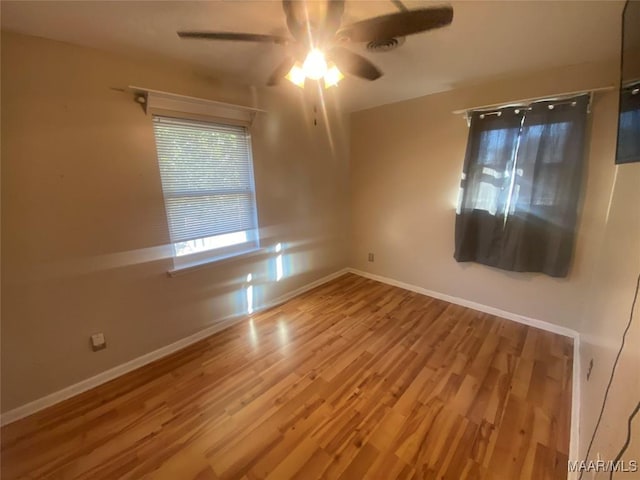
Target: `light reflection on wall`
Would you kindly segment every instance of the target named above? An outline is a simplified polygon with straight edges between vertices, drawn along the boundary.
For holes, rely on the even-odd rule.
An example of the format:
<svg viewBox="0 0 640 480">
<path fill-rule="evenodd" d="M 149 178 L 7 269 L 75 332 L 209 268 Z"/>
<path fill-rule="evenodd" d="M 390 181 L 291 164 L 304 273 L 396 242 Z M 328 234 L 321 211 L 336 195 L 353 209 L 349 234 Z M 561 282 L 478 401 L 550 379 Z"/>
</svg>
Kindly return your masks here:
<svg viewBox="0 0 640 480">
<path fill-rule="evenodd" d="M 230 308 L 233 312 L 231 317 L 242 317 L 249 316 L 271 306 L 282 298 L 284 285 L 280 285 L 285 279 L 303 274 L 315 268 L 314 258 L 319 256 L 315 253 L 322 248 L 323 239 L 317 239 L 313 241 L 306 241 L 294 243 L 278 242 L 264 248 L 259 260 L 251 264 L 251 273 L 242 273 L 233 281 L 228 286 L 234 285 L 233 292 L 229 292 Z M 251 323 L 247 334 L 251 343 L 258 344 L 259 332 L 258 324 Z M 284 344 L 288 343 L 289 334 L 286 322 L 278 326 L 277 334 Z"/>
<path fill-rule="evenodd" d="M 248 285 L 246 288 L 246 296 L 247 312 L 248 314 L 252 314 L 254 310 L 253 295 L 253 285 L 251 284 L 253 277 L 251 273 L 247 275 L 247 281 Z"/>
<path fill-rule="evenodd" d="M 283 258 L 282 249 L 282 244 L 278 243 L 275 248 L 276 254 L 277 252 L 276 261 L 276 281 L 280 281 L 282 279 L 283 275 L 283 261 L 282 256 Z"/>
<path fill-rule="evenodd" d="M 268 268 L 268 280 L 278 282 L 287 277 L 290 276 L 292 271 L 289 264 L 290 262 L 289 256 L 291 255 L 284 253 L 288 246 L 286 243 L 278 242 L 269 250 L 272 254 L 267 262 Z"/>
<path fill-rule="evenodd" d="M 314 269 L 314 255 L 313 246 L 305 251 L 301 251 L 290 253 L 283 257 L 283 264 L 284 272 L 286 272 L 286 276 L 295 276 Z"/>
</svg>

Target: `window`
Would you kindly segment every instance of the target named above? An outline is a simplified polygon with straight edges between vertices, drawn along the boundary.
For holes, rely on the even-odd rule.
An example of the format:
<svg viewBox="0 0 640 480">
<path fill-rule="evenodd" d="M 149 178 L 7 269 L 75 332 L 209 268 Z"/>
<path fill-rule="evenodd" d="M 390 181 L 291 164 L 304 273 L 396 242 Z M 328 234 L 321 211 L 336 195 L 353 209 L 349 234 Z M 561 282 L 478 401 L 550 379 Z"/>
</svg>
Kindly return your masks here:
<svg viewBox="0 0 640 480">
<path fill-rule="evenodd" d="M 635 82 L 625 87 L 621 90 L 619 124 L 616 163 L 620 164 L 640 161 L 640 82 Z"/>
<path fill-rule="evenodd" d="M 526 107 L 510 107 L 490 112 L 473 112 L 462 178 L 460 195 L 456 218 L 456 232 L 455 257 L 459 262 L 472 261 L 512 271 L 542 272 L 554 276 L 567 276 L 572 253 L 574 233 L 582 175 L 585 128 L 589 96 L 584 95 L 560 101 L 541 101 Z"/>
<path fill-rule="evenodd" d="M 252 251 L 259 247 L 259 239 L 249 131 L 245 127 L 174 118 L 155 115 L 153 121 L 166 211 L 174 256 L 174 267 L 178 269 Z"/>
</svg>

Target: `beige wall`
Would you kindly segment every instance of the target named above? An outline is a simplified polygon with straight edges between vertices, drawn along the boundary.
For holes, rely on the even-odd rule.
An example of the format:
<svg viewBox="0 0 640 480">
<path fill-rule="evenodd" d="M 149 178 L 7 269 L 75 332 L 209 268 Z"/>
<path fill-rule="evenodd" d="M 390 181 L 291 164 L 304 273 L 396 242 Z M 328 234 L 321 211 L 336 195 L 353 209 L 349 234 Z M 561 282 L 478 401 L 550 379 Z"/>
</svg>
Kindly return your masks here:
<svg viewBox="0 0 640 480">
<path fill-rule="evenodd" d="M 293 85 L 267 92 L 223 84 L 179 64 L 147 64 L 88 49 L 32 37 L 2 33 L 2 311 L 2 411 L 6 411 L 53 392 L 201 330 L 244 310 L 243 285 L 248 273 L 254 274 L 257 306 L 346 266 L 347 220 L 345 209 L 348 194 L 347 131 L 339 115 L 329 112 L 334 131 L 329 134 L 320 108 L 317 127 L 312 127 L 312 98 L 303 98 Z M 265 248 L 281 241 L 285 246 L 286 279 L 274 283 L 272 259 L 266 255 L 223 262 L 171 279 L 165 274 L 172 265 L 167 246 L 169 240 L 151 121 L 129 95 L 113 89 L 132 85 L 265 108 L 270 113 L 258 116 L 252 132 L 259 217 Z M 88 335 L 101 331 L 106 335 L 108 349 L 97 353 L 90 352 Z"/>
<path fill-rule="evenodd" d="M 584 298 L 584 312 L 581 327 L 580 363 L 582 374 L 580 381 L 581 387 L 580 458 L 584 458 L 602 407 L 605 389 L 612 373 L 612 365 L 620 347 L 623 333 L 630 319 L 635 287 L 640 271 L 640 163 L 616 166 L 611 181 L 611 193 L 603 241 L 594 260 L 595 268 L 592 283 Z M 627 419 L 640 400 L 640 299 L 637 300 L 633 317 L 611 386 L 601 423 L 596 434 L 589 458 L 614 459 L 624 443 L 627 432 Z M 640 417 L 636 416 L 632 431 L 632 441 L 623 459 L 640 461 Z M 612 130 L 616 126 L 614 121 L 602 126 L 603 134 Z M 589 381 L 585 378 L 592 358 L 593 367 Z M 607 474 L 601 474 L 600 478 L 609 478 Z"/>
<path fill-rule="evenodd" d="M 580 218 L 573 265 L 568 278 L 556 279 L 544 275 L 508 272 L 472 263 L 458 263 L 453 259 L 455 210 L 468 132 L 463 116 L 451 114 L 457 109 L 602 86 L 613 85 L 617 77 L 616 64 L 584 65 L 546 71 L 511 79 L 500 79 L 487 84 L 472 86 L 354 113 L 351 122 L 352 206 L 352 267 L 388 277 L 427 289 L 573 329 L 579 328 L 585 291 L 590 281 L 592 259 L 599 245 L 609 192 L 613 158 L 611 154 L 612 136 L 593 134 L 588 159 L 588 179 L 585 183 L 583 209 Z M 616 92 L 609 92 L 595 96 L 592 114 L 594 121 L 610 121 L 617 106 Z M 375 263 L 367 262 L 367 252 L 375 252 Z"/>
</svg>

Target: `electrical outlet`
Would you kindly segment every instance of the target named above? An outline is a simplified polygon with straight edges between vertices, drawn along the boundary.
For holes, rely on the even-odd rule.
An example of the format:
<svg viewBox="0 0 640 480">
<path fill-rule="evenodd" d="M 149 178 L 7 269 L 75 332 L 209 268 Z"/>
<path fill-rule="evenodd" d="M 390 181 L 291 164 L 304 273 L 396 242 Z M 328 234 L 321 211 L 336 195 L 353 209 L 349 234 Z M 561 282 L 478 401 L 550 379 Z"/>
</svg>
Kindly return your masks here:
<svg viewBox="0 0 640 480">
<path fill-rule="evenodd" d="M 594 362 L 593 358 L 591 358 L 589 364 L 586 376 L 586 380 L 589 381 L 592 371 Z"/>
<path fill-rule="evenodd" d="M 104 334 L 100 332 L 101 333 L 97 333 L 90 336 L 90 341 L 92 350 L 95 352 L 106 348 L 106 343 L 105 339 Z"/>
<path fill-rule="evenodd" d="M 374 253 L 368 253 L 368 261 L 370 262 L 374 262 Z"/>
</svg>

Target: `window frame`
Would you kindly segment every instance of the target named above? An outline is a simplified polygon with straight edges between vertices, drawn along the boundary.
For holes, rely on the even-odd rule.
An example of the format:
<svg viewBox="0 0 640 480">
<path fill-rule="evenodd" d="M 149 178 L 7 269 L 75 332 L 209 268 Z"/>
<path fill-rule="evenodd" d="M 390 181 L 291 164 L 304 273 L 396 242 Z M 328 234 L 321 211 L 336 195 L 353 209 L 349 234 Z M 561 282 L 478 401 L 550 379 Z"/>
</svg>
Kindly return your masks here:
<svg viewBox="0 0 640 480">
<path fill-rule="evenodd" d="M 160 175 L 165 213 L 170 240 L 171 254 L 173 266 L 168 272 L 172 276 L 183 271 L 201 267 L 222 261 L 247 255 L 260 251 L 260 232 L 258 206 L 254 167 L 253 144 L 251 130 L 251 123 L 233 118 L 223 118 L 219 116 L 212 116 L 179 111 L 154 108 L 148 112 L 151 118 L 152 128 L 156 117 L 197 122 L 208 124 L 216 124 L 243 128 L 248 147 L 248 170 L 253 202 L 253 228 L 239 231 L 245 233 L 248 238 L 245 242 L 204 250 L 183 255 L 177 255 L 177 245 L 186 241 L 174 242 L 171 238 L 171 231 L 170 220 L 167 209 L 167 197 L 161 175 Z M 156 161 L 160 170 L 160 159 L 158 155 L 158 146 L 154 130 L 154 146 L 156 150 Z M 189 241 L 201 240 L 237 232 L 226 232 L 221 234 Z M 170 198 L 177 198 L 173 194 Z"/>
</svg>

